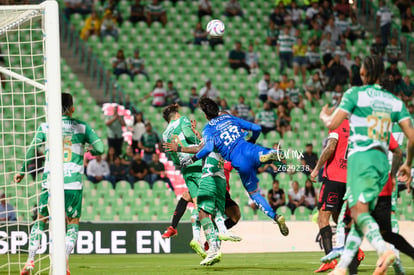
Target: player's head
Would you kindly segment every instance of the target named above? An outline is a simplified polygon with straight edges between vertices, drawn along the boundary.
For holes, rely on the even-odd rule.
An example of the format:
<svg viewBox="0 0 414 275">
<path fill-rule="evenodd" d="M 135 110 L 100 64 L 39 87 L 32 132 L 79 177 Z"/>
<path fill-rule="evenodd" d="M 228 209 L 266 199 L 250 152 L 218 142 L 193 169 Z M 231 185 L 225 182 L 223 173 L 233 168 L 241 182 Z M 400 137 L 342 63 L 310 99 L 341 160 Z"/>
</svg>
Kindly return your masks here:
<svg viewBox="0 0 414 275">
<path fill-rule="evenodd" d="M 62 110 L 62 114 L 64 115 L 71 116 L 73 113 L 74 112 L 73 99 L 72 95 L 68 93 L 62 93 L 61 98 Z"/>
<path fill-rule="evenodd" d="M 177 114 L 179 117 L 179 113 L 178 111 L 180 106 L 177 104 L 172 104 L 164 108 L 163 113 L 163 117 L 169 124 L 169 122 L 177 117 Z"/>
<path fill-rule="evenodd" d="M 379 84 L 380 79 L 383 74 L 384 70 L 384 65 L 381 57 L 375 55 L 371 55 L 364 58 L 360 71 L 360 75 L 362 80 L 365 85 L 371 85 L 376 83 Z"/>
<path fill-rule="evenodd" d="M 202 97 L 199 102 L 199 106 L 200 106 L 202 110 L 205 114 L 208 120 L 210 120 L 218 116 L 219 116 L 219 107 L 217 103 L 211 99 L 206 97 Z"/>
</svg>

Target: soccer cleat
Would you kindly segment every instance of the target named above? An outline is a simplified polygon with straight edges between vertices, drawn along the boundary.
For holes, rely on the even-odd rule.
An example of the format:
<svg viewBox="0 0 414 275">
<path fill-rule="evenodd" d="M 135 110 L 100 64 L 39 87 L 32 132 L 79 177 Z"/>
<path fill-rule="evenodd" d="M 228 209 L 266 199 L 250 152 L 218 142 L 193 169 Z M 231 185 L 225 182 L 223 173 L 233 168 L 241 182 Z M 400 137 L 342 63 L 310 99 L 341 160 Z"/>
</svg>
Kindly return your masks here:
<svg viewBox="0 0 414 275">
<path fill-rule="evenodd" d="M 25 265 L 23 269 L 21 270 L 20 274 L 22 275 L 31 274 L 34 269 L 35 265 L 34 266 L 34 261 L 28 261 Z"/>
<path fill-rule="evenodd" d="M 171 226 L 169 226 L 162 236 L 162 238 L 169 238 L 173 237 L 177 235 L 177 230 L 175 229 Z"/>
<path fill-rule="evenodd" d="M 345 275 L 347 274 L 347 270 L 342 268 L 336 268 L 327 275 Z"/>
<path fill-rule="evenodd" d="M 320 267 L 318 269 L 313 272 L 315 273 L 325 272 L 327 271 L 335 268 L 337 264 L 337 262 L 338 261 L 334 260 L 328 263 L 322 263 Z"/>
<path fill-rule="evenodd" d="M 328 263 L 338 258 L 342 255 L 344 248 L 345 247 L 342 247 L 338 248 L 333 248 L 328 254 L 323 257 L 322 257 L 320 261 L 323 263 Z"/>
<path fill-rule="evenodd" d="M 397 275 L 404 275 L 406 274 L 401 262 L 399 258 L 396 258 L 396 259 L 393 264 L 394 274 Z"/>
<path fill-rule="evenodd" d="M 222 255 L 220 251 L 218 250 L 214 252 L 208 254 L 206 258 L 200 262 L 200 265 L 203 265 L 210 266 L 221 261 Z"/>
<path fill-rule="evenodd" d="M 199 242 L 195 240 L 192 240 L 190 243 L 190 247 L 200 256 L 204 259 L 207 257 L 207 253 L 203 250 Z"/>
<path fill-rule="evenodd" d="M 365 256 L 364 252 L 359 248 L 357 256 L 358 265 L 364 260 Z"/>
<path fill-rule="evenodd" d="M 68 260 L 66 260 L 67 270 L 66 271 L 66 275 L 71 275 L 70 271 L 69 266 Z"/>
<path fill-rule="evenodd" d="M 394 252 L 390 250 L 387 250 L 378 260 L 376 266 L 376 268 L 373 274 L 374 275 L 385 275 L 388 268 L 394 262 L 396 258 L 396 256 Z"/>
<path fill-rule="evenodd" d="M 238 236 L 233 234 L 231 231 L 227 231 L 226 233 L 222 234 L 218 234 L 218 239 L 224 241 L 240 242 L 242 239 L 242 238 Z"/>
<path fill-rule="evenodd" d="M 282 160 L 283 158 L 283 154 L 280 154 L 280 152 L 276 150 L 273 150 L 268 153 L 260 156 L 260 162 L 263 163 L 274 162 L 272 161 Z"/>
<path fill-rule="evenodd" d="M 284 216 L 280 215 L 276 215 L 275 218 L 275 220 L 279 227 L 280 231 L 283 236 L 287 236 L 289 234 L 289 230 L 286 224 Z"/>
</svg>

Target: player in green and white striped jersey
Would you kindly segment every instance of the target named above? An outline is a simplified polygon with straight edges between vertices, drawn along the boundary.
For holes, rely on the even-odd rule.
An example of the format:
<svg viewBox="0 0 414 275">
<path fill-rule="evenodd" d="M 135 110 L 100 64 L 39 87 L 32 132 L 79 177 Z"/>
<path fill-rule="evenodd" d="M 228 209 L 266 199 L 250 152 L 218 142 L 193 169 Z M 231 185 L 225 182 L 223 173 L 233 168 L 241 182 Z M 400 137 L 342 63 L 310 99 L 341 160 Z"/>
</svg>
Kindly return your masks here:
<svg viewBox="0 0 414 275">
<path fill-rule="evenodd" d="M 346 269 L 360 245 L 364 234 L 380 256 L 374 274 L 385 274 L 386 270 L 396 257 L 393 251 L 387 250 L 387 246 L 380 233 L 378 225 L 369 213 L 374 209 L 379 194 L 388 179 L 389 168 L 387 153 L 392 122 L 397 122 L 408 138 L 407 157 L 406 162 L 399 168 L 399 173 L 407 182 L 410 177 L 410 169 L 414 153 L 414 130 L 411 123 L 410 116 L 404 104 L 400 99 L 389 93 L 378 84 L 384 72 L 384 64 L 379 56 L 369 56 L 364 59 L 360 73 L 365 86 L 353 87 L 345 93 L 339 106 L 335 112 L 326 106 L 321 110 L 320 117 L 328 129 L 336 129 L 349 114 L 350 128 L 347 183 L 347 197 L 354 224 L 349 235 L 342 257 L 336 268 L 331 274 L 346 274 Z"/>
<path fill-rule="evenodd" d="M 101 140 L 90 126 L 84 122 L 71 117 L 74 112 L 73 99 L 71 95 L 67 93 L 62 93 L 62 123 L 63 145 L 64 188 L 65 202 L 65 210 L 67 218 L 66 249 L 66 257 L 67 261 L 75 245 L 78 235 L 82 204 L 82 177 L 84 169 L 83 165 L 84 145 L 89 144 L 93 147 L 88 150 L 94 155 L 101 155 L 104 151 L 104 146 Z M 48 153 L 49 149 L 47 141 L 48 129 L 47 123 L 42 123 L 39 127 L 26 153 L 25 160 L 19 173 L 14 176 L 15 182 L 20 182 L 24 177 L 27 172 L 28 163 L 35 157 L 36 150 L 41 146 L 45 145 L 46 160 L 42 182 L 42 191 L 39 200 L 39 212 L 38 219 L 34 224 L 31 230 L 30 237 L 28 261 L 20 274 L 29 274 L 34 268 L 34 258 L 39 246 L 45 224 L 49 217 L 49 212 L 47 207 L 49 194 L 48 191 L 48 184 L 54 184 L 48 181 L 49 170 Z M 67 266 L 68 274 L 70 274 L 68 264 Z"/>
</svg>

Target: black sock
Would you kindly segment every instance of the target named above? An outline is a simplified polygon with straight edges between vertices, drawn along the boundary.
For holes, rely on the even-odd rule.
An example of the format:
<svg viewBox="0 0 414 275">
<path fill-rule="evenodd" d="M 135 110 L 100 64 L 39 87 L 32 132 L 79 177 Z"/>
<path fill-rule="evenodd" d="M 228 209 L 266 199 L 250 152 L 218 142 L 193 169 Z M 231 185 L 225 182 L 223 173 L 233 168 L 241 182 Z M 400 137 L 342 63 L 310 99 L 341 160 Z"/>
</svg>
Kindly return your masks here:
<svg viewBox="0 0 414 275">
<path fill-rule="evenodd" d="M 174 228 L 176 228 L 182 216 L 184 215 L 188 202 L 182 198 L 181 198 L 177 204 L 173 217 L 171 226 Z"/>
<path fill-rule="evenodd" d="M 325 253 L 326 254 L 328 254 L 332 249 L 332 230 L 329 224 L 326 226 L 320 229 L 320 233 L 322 240 Z"/>
<path fill-rule="evenodd" d="M 349 275 L 354 275 L 358 274 L 358 265 L 359 267 L 358 260 L 358 251 L 355 255 L 348 268 L 349 268 Z"/>
<path fill-rule="evenodd" d="M 389 231 L 382 235 L 385 241 L 394 245 L 396 249 L 397 249 L 413 259 L 414 261 L 414 249 L 401 235 Z"/>
<path fill-rule="evenodd" d="M 227 218 L 224 223 L 225 223 L 226 228 L 229 229 L 233 227 L 233 226 L 237 224 L 230 218 Z"/>
</svg>

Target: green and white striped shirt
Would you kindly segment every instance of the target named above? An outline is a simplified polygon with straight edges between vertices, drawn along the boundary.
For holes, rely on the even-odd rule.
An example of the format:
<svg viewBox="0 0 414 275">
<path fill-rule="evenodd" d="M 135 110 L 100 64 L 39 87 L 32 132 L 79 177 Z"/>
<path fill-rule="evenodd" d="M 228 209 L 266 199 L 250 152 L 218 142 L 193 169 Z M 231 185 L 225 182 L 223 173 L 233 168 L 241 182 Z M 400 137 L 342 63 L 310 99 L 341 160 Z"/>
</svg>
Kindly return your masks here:
<svg viewBox="0 0 414 275">
<path fill-rule="evenodd" d="M 296 41 L 295 37 L 289 35 L 281 34 L 278 38 L 278 44 L 280 48 L 279 49 L 280 53 L 292 53 L 293 51 L 293 46 L 296 42 Z"/>
<path fill-rule="evenodd" d="M 202 178 L 214 176 L 217 176 L 222 178 L 225 179 L 224 170 L 224 160 L 221 155 L 220 153 L 212 151 L 203 161 L 202 176 L 201 175 Z"/>
<path fill-rule="evenodd" d="M 384 90 L 378 84 L 373 85 L 367 85 L 359 87 L 353 87 L 346 91 L 338 108 L 348 113 L 350 117 L 349 155 L 356 152 L 366 151 L 376 147 L 381 148 L 384 152 L 388 152 L 388 146 L 393 122 L 400 122 L 406 119 L 410 119 L 410 116 L 403 102 L 398 98 Z"/>
<path fill-rule="evenodd" d="M 83 161 L 85 144 L 91 144 L 93 148 L 91 151 L 92 155 L 99 155 L 104 153 L 104 147 L 103 143 L 92 128 L 85 122 L 66 116 L 62 116 L 63 152 L 64 182 L 64 190 L 82 190 L 82 175 L 84 170 Z M 36 148 L 45 145 L 46 161 L 43 176 L 42 188 L 48 188 L 48 181 L 47 179 L 50 172 L 48 153 L 49 151 L 49 147 L 47 142 L 48 130 L 49 128 L 47 123 L 42 123 L 37 130 L 36 134 L 31 143 L 26 153 L 25 161 L 21 169 L 20 173 L 23 174 L 27 171 L 27 165 L 35 156 Z"/>
</svg>

